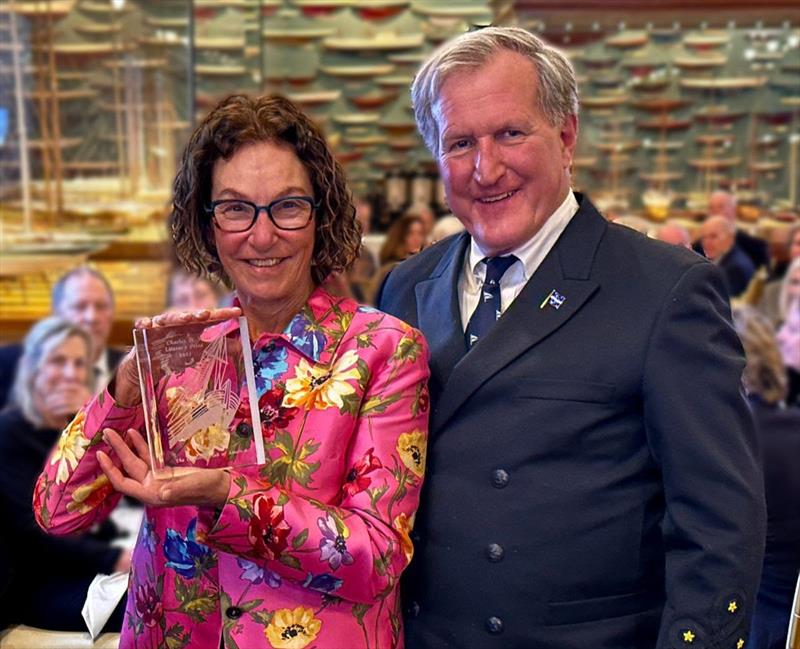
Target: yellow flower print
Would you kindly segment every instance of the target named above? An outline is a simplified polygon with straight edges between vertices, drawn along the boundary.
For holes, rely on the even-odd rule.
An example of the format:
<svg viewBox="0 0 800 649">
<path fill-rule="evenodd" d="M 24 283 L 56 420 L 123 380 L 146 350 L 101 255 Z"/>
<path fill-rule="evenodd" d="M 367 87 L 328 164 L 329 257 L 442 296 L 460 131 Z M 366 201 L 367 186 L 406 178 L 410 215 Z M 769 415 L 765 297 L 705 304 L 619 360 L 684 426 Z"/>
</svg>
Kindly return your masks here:
<svg viewBox="0 0 800 649">
<path fill-rule="evenodd" d="M 102 473 L 99 477 L 89 484 L 80 486 L 74 490 L 71 496 L 71 502 L 67 504 L 66 510 L 71 513 L 76 512 L 81 515 L 85 514 L 92 510 L 105 500 L 105 498 L 114 490 L 107 477 Z"/>
<path fill-rule="evenodd" d="M 216 424 L 212 425 L 194 434 L 190 439 L 186 449 L 186 456 L 189 461 L 194 464 L 199 459 L 210 460 L 216 452 L 223 452 L 227 450 L 230 439 L 230 433 Z"/>
<path fill-rule="evenodd" d="M 313 609 L 299 606 L 293 610 L 283 609 L 276 611 L 270 623 L 266 629 L 265 634 L 271 646 L 275 649 L 302 649 L 315 640 L 320 630 L 322 622 L 314 616 Z"/>
<path fill-rule="evenodd" d="M 404 464 L 418 477 L 422 477 L 425 469 L 427 441 L 424 433 L 418 430 L 415 430 L 409 433 L 404 433 L 399 436 L 397 443 L 397 450 Z"/>
<path fill-rule="evenodd" d="M 58 441 L 56 449 L 52 456 L 50 463 L 52 465 L 58 463 L 56 478 L 56 483 L 60 484 L 66 482 L 69 476 L 69 471 L 74 470 L 90 443 L 90 439 L 84 436 L 85 413 L 81 411 L 62 433 Z"/>
<path fill-rule="evenodd" d="M 400 536 L 401 546 L 406 558 L 407 564 L 411 561 L 414 551 L 413 543 L 410 538 L 410 533 L 413 528 L 414 520 L 414 515 L 410 519 L 405 513 L 401 513 L 393 519 L 393 526 Z"/>
<path fill-rule="evenodd" d="M 305 359 L 301 359 L 296 370 L 296 377 L 286 381 L 286 392 L 282 405 L 286 407 L 304 407 L 308 410 L 317 409 L 323 410 L 333 406 L 341 409 L 343 405 L 342 397 L 355 393 L 355 387 L 347 381 L 360 378 L 359 370 L 353 366 L 358 362 L 358 355 L 352 349 L 344 354 L 330 367 L 322 365 L 309 365 Z"/>
</svg>

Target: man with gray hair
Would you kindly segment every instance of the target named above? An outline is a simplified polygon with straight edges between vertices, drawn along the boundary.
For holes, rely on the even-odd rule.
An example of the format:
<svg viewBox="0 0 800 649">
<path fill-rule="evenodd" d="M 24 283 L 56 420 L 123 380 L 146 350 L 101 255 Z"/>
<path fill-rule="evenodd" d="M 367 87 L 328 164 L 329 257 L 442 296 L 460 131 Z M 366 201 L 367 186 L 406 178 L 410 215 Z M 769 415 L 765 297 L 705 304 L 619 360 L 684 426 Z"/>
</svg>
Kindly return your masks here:
<svg viewBox="0 0 800 649">
<path fill-rule="evenodd" d="M 91 380 L 93 391 L 98 392 L 106 385 L 118 363 L 125 353 L 107 345 L 114 321 L 114 300 L 112 288 L 103 274 L 93 268 L 81 265 L 63 274 L 54 284 L 51 291 L 51 309 L 54 314 L 82 327 L 90 334 L 92 341 L 92 361 Z M 22 346 L 18 344 L 0 346 L 0 409 L 5 405 L 15 375 L 17 364 L 22 353 Z"/>
<path fill-rule="evenodd" d="M 415 557 L 405 578 L 406 646 L 413 648 L 589 649 L 741 648 L 745 644 L 761 565 L 765 528 L 763 484 L 751 417 L 739 390 L 744 357 L 731 323 L 723 279 L 714 265 L 687 250 L 655 241 L 604 219 L 585 196 L 572 191 L 570 174 L 578 129 L 578 92 L 573 70 L 563 55 L 523 29 L 491 27 L 462 35 L 436 50 L 418 72 L 411 91 L 418 128 L 438 164 L 451 210 L 467 231 L 443 240 L 393 269 L 382 288 L 378 306 L 422 329 L 431 347 L 431 414 L 427 475 L 414 533 Z"/>
<path fill-rule="evenodd" d="M 723 273 L 729 294 L 731 298 L 737 297 L 745 291 L 755 273 L 755 268 L 752 261 L 736 243 L 736 225 L 722 216 L 711 216 L 705 220 L 701 228 L 701 242 L 705 256 L 718 266 Z"/>
</svg>

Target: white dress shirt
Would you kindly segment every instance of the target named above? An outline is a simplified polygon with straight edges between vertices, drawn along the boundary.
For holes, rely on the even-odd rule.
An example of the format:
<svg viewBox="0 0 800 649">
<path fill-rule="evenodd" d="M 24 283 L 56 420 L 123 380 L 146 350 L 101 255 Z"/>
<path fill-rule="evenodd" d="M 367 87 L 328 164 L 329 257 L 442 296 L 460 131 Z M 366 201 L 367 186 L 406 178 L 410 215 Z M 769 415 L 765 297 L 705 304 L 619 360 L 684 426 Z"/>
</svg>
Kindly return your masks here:
<svg viewBox="0 0 800 649">
<path fill-rule="evenodd" d="M 579 206 L 573 192 L 569 191 L 567 197 L 530 240 L 509 252 L 519 258 L 509 268 L 500 280 L 501 296 L 501 313 L 505 311 L 517 297 L 554 245 L 574 215 L 579 210 Z M 462 330 L 466 330 L 470 317 L 478 304 L 486 273 L 486 265 L 482 261 L 487 255 L 473 238 L 468 252 L 465 256 L 464 262 L 458 285 Z"/>
<path fill-rule="evenodd" d="M 96 394 L 103 390 L 111 378 L 112 374 L 108 362 L 108 351 L 106 348 L 100 355 L 93 367 L 92 388 L 93 393 Z"/>
</svg>

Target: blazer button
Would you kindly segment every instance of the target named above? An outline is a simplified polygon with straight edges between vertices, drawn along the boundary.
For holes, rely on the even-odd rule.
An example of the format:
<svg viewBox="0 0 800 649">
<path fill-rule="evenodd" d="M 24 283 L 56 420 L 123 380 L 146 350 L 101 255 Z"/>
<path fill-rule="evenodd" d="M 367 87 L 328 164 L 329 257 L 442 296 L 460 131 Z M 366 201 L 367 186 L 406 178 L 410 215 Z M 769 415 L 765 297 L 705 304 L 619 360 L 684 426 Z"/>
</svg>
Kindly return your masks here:
<svg viewBox="0 0 800 649">
<path fill-rule="evenodd" d="M 491 480 L 492 484 L 495 488 L 501 489 L 507 486 L 509 481 L 509 476 L 508 472 L 502 469 L 498 469 L 493 471 Z"/>
<path fill-rule="evenodd" d="M 412 601 L 407 610 L 408 615 L 415 618 L 419 616 L 420 610 L 420 604 L 416 601 Z"/>
<path fill-rule="evenodd" d="M 231 606 L 226 609 L 226 616 L 231 619 L 238 619 L 242 616 L 243 612 L 241 608 L 235 606 Z"/>
<path fill-rule="evenodd" d="M 504 548 L 500 545 L 495 543 L 491 543 L 486 547 L 485 552 L 486 558 L 491 562 L 499 562 L 503 560 L 504 556 Z"/>
<path fill-rule="evenodd" d="M 499 635 L 503 633 L 504 629 L 504 624 L 502 620 L 496 616 L 492 616 L 487 619 L 485 623 L 486 630 L 493 635 Z"/>
<path fill-rule="evenodd" d="M 242 437 L 251 437 L 253 430 L 251 425 L 244 422 L 242 422 L 237 425 L 236 430 L 236 434 Z"/>
</svg>

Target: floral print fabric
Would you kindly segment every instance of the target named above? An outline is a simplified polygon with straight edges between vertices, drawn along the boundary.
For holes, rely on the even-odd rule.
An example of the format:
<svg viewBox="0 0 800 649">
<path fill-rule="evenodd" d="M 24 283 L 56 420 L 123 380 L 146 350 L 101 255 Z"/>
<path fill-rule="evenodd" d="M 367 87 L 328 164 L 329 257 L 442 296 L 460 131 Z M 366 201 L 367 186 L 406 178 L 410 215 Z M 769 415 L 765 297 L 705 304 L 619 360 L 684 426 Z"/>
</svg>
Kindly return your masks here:
<svg viewBox="0 0 800 649">
<path fill-rule="evenodd" d="M 147 508 L 134 553 L 126 615 L 120 648 L 217 649 L 221 640 L 228 649 L 280 648 L 285 649 L 384 649 L 403 646 L 398 582 L 414 551 L 409 538 L 424 471 L 428 413 L 427 348 L 421 333 L 395 318 L 317 289 L 281 335 L 264 334 L 254 343 L 254 360 L 263 438 L 268 457 L 266 465 L 256 466 L 248 400 L 244 398 L 228 431 L 202 430 L 192 442 L 199 457 L 225 442 L 232 465 L 230 494 L 222 509 L 195 507 Z M 97 449 L 114 454 L 102 439 L 103 427 L 143 429 L 141 409 L 123 409 L 105 392 L 92 401 L 68 426 L 48 461 L 34 491 L 34 509 L 39 524 L 50 533 L 66 534 L 85 529 L 106 516 L 118 500 L 95 460 Z"/>
</svg>

